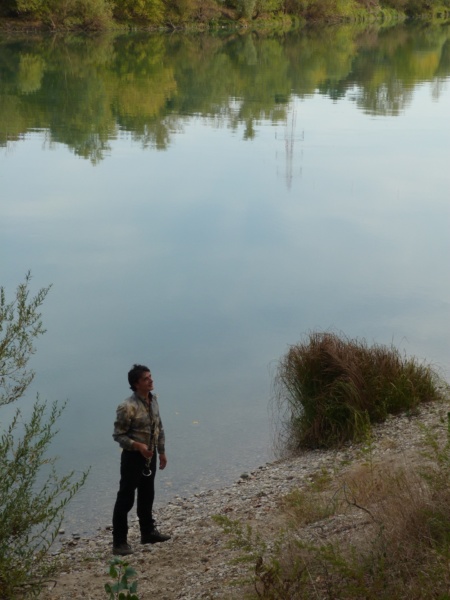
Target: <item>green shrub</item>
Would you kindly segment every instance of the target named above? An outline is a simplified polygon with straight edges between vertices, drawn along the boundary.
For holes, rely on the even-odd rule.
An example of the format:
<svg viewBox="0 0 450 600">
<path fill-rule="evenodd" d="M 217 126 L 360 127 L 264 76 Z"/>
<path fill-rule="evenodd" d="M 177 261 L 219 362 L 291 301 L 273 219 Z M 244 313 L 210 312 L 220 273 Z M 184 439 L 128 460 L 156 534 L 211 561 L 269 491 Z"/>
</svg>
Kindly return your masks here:
<svg viewBox="0 0 450 600">
<path fill-rule="evenodd" d="M 290 0 L 289 4 L 292 8 L 291 9 L 305 20 L 315 22 L 333 20 L 340 16 L 338 9 L 338 0 Z"/>
<path fill-rule="evenodd" d="M 210 23 L 216 21 L 220 18 L 221 14 L 220 8 L 214 0 L 175 0 L 166 6 L 165 20 L 169 25 L 174 26 L 189 23 Z"/>
<path fill-rule="evenodd" d="M 420 364 L 414 359 L 404 359 L 396 348 L 377 345 L 370 347 L 363 341 L 352 340 L 329 333 L 312 333 L 306 342 L 291 347 L 286 355 L 280 362 L 276 379 L 277 396 L 280 409 L 285 411 L 284 417 L 287 428 L 286 444 L 293 449 L 301 447 L 329 447 L 340 444 L 348 440 L 360 440 L 364 438 L 372 423 L 382 421 L 389 415 L 413 410 L 421 403 L 442 399 L 442 383 L 436 373 L 428 366 Z"/>
<path fill-rule="evenodd" d="M 284 9 L 284 0 L 258 0 L 256 7 L 257 11 L 261 14 L 269 13 L 275 14 Z"/>
<path fill-rule="evenodd" d="M 406 14 L 411 17 L 419 16 L 427 14 L 431 12 L 434 2 L 431 0 L 407 0 L 405 10 Z"/>
<path fill-rule="evenodd" d="M 5 0 L 1 10 L 13 14 L 19 14 L 17 15 L 26 14 L 32 14 L 37 13 L 42 5 L 42 0 Z"/>
<path fill-rule="evenodd" d="M 238 3 L 238 8 L 240 12 L 240 16 L 244 18 L 245 19 L 250 19 L 253 17 L 256 7 L 256 0 L 239 0 Z"/>
<path fill-rule="evenodd" d="M 383 7 L 391 8 L 401 13 L 404 12 L 407 6 L 408 0 L 383 0 L 381 3 Z"/>
<path fill-rule="evenodd" d="M 154 25 L 161 24 L 164 18 L 164 9 L 165 9 L 163 0 L 113 0 L 113 13 L 115 18 L 120 21 L 133 21 L 147 23 Z"/>
<path fill-rule="evenodd" d="M 16 599 L 28 593 L 36 594 L 54 567 L 47 553 L 59 530 L 66 505 L 84 482 L 87 474 L 83 474 L 79 480 L 75 482 L 73 473 L 60 477 L 55 470 L 55 460 L 48 456 L 49 446 L 56 433 L 55 427 L 63 408 L 54 403 L 48 412 L 45 403 L 37 398 L 27 421 L 17 408 L 8 426 L 3 419 L 0 428 L 0 599 L 5 600 Z M 33 298 L 29 297 L 29 274 L 25 282 L 17 287 L 15 300 L 7 302 L 4 289 L 0 287 L 0 408 L 16 402 L 22 398 L 34 377 L 34 372 L 27 368 L 30 357 L 34 352 L 34 340 L 44 333 L 40 317 L 39 309 L 49 289 L 41 289 Z"/>
<path fill-rule="evenodd" d="M 44 22 L 54 29 L 63 28 L 71 29 L 76 28 L 91 30 L 100 30 L 108 28 L 112 22 L 112 8 L 108 0 L 45 0 L 42 4 L 40 11 L 40 15 Z"/>
<path fill-rule="evenodd" d="M 3 10 L 8 13 L 19 16 L 26 16 L 40 20 L 45 24 L 54 29 L 74 29 L 99 30 L 106 29 L 112 25 L 112 6 L 110 0 L 6 0 L 6 6 Z"/>
<path fill-rule="evenodd" d="M 112 6 L 109 0 L 78 0 L 77 5 L 77 15 L 83 28 L 92 31 L 98 31 L 106 29 L 112 25 Z"/>
</svg>

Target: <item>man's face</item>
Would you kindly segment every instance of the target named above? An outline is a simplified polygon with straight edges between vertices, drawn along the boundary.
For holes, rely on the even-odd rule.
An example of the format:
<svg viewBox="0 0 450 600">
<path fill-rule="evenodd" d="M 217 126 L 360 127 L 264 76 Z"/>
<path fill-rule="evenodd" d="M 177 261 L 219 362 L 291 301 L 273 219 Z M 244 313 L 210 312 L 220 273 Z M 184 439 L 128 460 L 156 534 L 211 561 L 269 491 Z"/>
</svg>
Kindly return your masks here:
<svg viewBox="0 0 450 600">
<path fill-rule="evenodd" d="M 153 389 L 153 380 L 150 372 L 144 372 L 139 380 L 136 385 L 136 391 L 140 397 L 146 398 Z"/>
</svg>

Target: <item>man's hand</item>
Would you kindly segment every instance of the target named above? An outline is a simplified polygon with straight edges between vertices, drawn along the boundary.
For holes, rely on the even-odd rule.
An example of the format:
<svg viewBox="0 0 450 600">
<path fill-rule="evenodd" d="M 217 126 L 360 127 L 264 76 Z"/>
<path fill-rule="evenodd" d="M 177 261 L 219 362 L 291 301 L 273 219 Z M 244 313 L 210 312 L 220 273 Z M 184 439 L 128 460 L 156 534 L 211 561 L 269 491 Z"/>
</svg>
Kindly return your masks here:
<svg viewBox="0 0 450 600">
<path fill-rule="evenodd" d="M 159 468 L 162 470 L 166 467 L 167 463 L 167 458 L 164 452 L 163 454 L 159 454 Z"/>
<path fill-rule="evenodd" d="M 139 451 L 144 458 L 148 459 L 152 457 L 153 455 L 153 451 L 148 449 L 147 445 L 143 443 L 138 442 L 134 441 L 136 442 L 133 442 L 133 448 L 137 451 Z"/>
</svg>

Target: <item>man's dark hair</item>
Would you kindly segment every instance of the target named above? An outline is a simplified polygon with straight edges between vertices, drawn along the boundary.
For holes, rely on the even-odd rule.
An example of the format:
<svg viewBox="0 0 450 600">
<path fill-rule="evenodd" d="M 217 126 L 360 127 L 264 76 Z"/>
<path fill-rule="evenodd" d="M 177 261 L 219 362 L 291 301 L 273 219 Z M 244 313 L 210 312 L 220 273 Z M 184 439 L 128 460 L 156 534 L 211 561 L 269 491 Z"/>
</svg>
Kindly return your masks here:
<svg viewBox="0 0 450 600">
<path fill-rule="evenodd" d="M 149 368 L 143 365 L 134 364 L 132 368 L 128 373 L 128 380 L 131 390 L 136 391 L 136 385 L 139 380 L 144 373 L 151 372 Z"/>
</svg>

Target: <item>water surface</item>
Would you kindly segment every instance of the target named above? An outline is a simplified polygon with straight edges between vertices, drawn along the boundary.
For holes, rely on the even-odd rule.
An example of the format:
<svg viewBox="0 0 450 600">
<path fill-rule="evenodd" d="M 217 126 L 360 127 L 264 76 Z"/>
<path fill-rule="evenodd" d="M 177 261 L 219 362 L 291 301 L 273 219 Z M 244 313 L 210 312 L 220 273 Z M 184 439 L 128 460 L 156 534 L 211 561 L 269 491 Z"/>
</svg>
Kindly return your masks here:
<svg viewBox="0 0 450 600">
<path fill-rule="evenodd" d="M 69 400 L 54 447 L 63 470 L 93 468 L 87 485 L 68 511 L 68 527 L 86 532 L 109 522 L 118 482 L 119 451 L 111 436 L 116 405 L 128 395 L 126 373 L 135 361 L 151 366 L 167 434 L 169 467 L 158 476 L 157 502 L 234 481 L 239 475 L 273 458 L 270 403 L 277 360 L 310 330 L 332 330 L 377 343 L 394 344 L 409 354 L 434 363 L 448 376 L 450 327 L 449 239 L 450 55 L 449 28 L 400 27 L 389 29 L 332 28 L 283 36 L 149 36 L 0 38 L 0 163 L 1 283 L 11 292 L 30 268 L 35 289 L 53 283 L 43 311 L 47 334 L 39 341 L 33 363 L 37 376 L 24 407 L 39 393 L 42 398 Z"/>
</svg>

